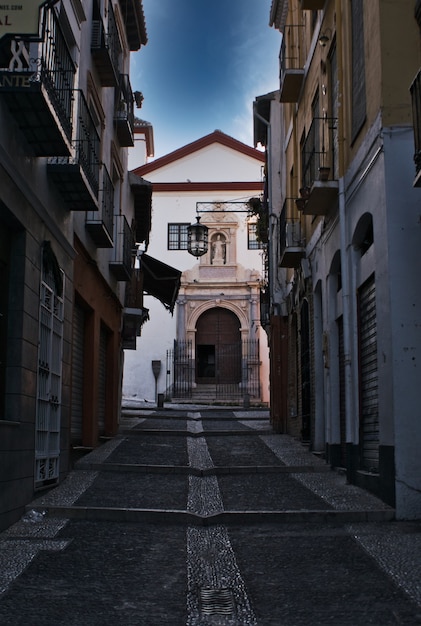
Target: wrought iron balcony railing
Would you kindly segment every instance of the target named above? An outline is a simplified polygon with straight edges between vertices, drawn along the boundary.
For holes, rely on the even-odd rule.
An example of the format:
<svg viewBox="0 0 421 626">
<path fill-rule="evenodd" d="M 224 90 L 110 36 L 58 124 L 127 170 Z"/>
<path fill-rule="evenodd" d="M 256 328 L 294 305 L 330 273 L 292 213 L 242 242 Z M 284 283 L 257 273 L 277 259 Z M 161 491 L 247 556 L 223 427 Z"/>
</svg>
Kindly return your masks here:
<svg viewBox="0 0 421 626">
<path fill-rule="evenodd" d="M 4 97 L 19 126 L 33 150 L 36 156 L 60 156 L 69 155 L 71 151 L 73 92 L 76 68 L 64 36 L 54 10 L 45 8 L 42 12 L 41 37 L 25 39 L 10 38 L 10 50 L 2 49 L 0 76 L 0 96 Z"/>
<path fill-rule="evenodd" d="M 283 207 L 280 217 L 280 256 L 279 263 L 281 267 L 290 268 L 298 268 L 302 260 L 305 256 L 304 240 L 302 234 L 300 219 L 298 216 L 294 217 L 293 215 L 296 211 L 294 208 L 294 198 L 286 198 Z"/>
<path fill-rule="evenodd" d="M 304 66 L 305 60 L 304 41 L 304 30 L 303 26 L 297 25 L 292 26 L 287 25 L 285 27 L 281 45 L 280 56 L 280 102 L 297 102 L 299 97 L 304 79 Z"/>
<path fill-rule="evenodd" d="M 302 195 L 304 202 L 304 214 L 319 215 L 326 215 L 335 203 L 338 195 L 337 166 L 337 147 L 338 143 L 337 130 L 337 118 L 323 117 L 314 117 L 302 148 Z"/>
<path fill-rule="evenodd" d="M 126 283 L 125 300 L 125 306 L 123 310 L 123 326 L 122 335 L 123 347 L 126 349 L 136 349 L 136 337 L 140 336 L 142 325 L 149 319 L 148 310 L 143 307 L 143 274 L 140 269 L 133 269 L 130 281 Z"/>
<path fill-rule="evenodd" d="M 130 147 L 134 146 L 134 103 L 133 94 L 128 75 L 124 74 L 120 74 L 119 91 L 116 100 L 116 106 L 114 116 L 114 120 L 117 136 L 122 147 Z"/>
<path fill-rule="evenodd" d="M 114 234 L 113 229 L 114 207 L 114 187 L 110 176 L 104 164 L 101 166 L 102 174 L 102 186 L 99 193 L 99 207 L 98 211 L 88 211 L 86 215 L 86 228 L 98 248 L 109 248 L 113 247 L 113 238 Z"/>
<path fill-rule="evenodd" d="M 111 271 L 118 281 L 130 281 L 133 269 L 133 252 L 135 248 L 134 236 L 126 218 L 123 214 L 115 217 L 115 223 L 114 248 L 112 254 L 112 259 L 109 265 Z"/>
<path fill-rule="evenodd" d="M 94 120 L 82 91 L 77 90 L 76 104 L 77 104 L 74 138 L 72 142 L 72 154 L 68 157 L 56 157 L 48 159 L 48 173 L 57 185 L 69 210 L 98 210 L 99 179 L 100 163 L 99 157 L 100 139 Z"/>
<path fill-rule="evenodd" d="M 92 56 L 95 63 L 102 86 L 110 86 L 117 87 L 119 78 L 119 63 L 122 50 L 114 13 L 111 2 L 109 4 L 107 22 L 105 25 L 100 14 L 99 8 L 95 6 L 95 11 L 98 15 L 94 19 L 92 23 L 91 50 Z"/>
<path fill-rule="evenodd" d="M 414 143 L 415 151 L 414 155 L 415 169 L 415 175 L 414 186 L 421 187 L 421 69 L 420 69 L 410 88 L 412 104 L 414 135 Z M 420 13 L 421 15 L 421 8 Z"/>
</svg>

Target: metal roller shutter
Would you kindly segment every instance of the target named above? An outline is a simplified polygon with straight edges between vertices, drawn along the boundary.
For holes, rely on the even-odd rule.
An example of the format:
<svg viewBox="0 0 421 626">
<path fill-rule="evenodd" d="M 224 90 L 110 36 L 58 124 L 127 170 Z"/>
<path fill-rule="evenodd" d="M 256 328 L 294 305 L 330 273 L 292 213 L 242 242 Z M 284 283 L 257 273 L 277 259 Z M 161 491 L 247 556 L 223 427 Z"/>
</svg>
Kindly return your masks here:
<svg viewBox="0 0 421 626">
<path fill-rule="evenodd" d="M 98 423 L 99 435 L 104 435 L 105 431 L 105 422 L 106 400 L 106 381 L 107 359 L 107 332 L 105 328 L 101 327 L 100 335 L 99 354 L 99 365 L 98 374 L 99 378 L 98 387 Z"/>
<path fill-rule="evenodd" d="M 362 451 L 362 469 L 373 471 L 377 471 L 379 464 L 379 425 L 378 402 L 378 376 L 377 353 L 377 329 L 374 276 L 359 291 L 359 318 L 360 322 L 359 337 L 360 361 L 360 404 L 361 410 L 360 427 Z"/>
</svg>

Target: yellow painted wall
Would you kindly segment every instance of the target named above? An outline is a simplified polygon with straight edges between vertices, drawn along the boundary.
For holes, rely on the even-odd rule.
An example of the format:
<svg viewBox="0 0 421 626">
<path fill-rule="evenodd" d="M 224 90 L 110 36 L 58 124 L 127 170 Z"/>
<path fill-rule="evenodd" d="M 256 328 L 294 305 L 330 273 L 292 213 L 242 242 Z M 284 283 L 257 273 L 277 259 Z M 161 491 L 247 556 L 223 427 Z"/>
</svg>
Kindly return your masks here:
<svg viewBox="0 0 421 626">
<path fill-rule="evenodd" d="M 383 125 L 388 126 L 398 124 L 412 124 L 412 113 L 409 88 L 421 64 L 420 44 L 421 40 L 418 27 L 414 17 L 414 0 L 379 0 L 380 10 L 380 22 L 382 69 L 382 84 L 381 88 L 382 100 Z"/>
</svg>

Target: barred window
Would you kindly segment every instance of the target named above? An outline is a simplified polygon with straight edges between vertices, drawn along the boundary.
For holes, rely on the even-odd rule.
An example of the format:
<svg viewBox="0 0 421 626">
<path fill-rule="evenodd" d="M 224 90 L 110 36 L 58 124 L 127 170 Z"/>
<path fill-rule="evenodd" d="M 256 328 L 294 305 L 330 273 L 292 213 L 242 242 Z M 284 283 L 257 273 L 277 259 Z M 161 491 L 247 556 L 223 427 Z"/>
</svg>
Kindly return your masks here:
<svg viewBox="0 0 421 626">
<path fill-rule="evenodd" d="M 187 250 L 187 229 L 190 223 L 169 223 L 168 226 L 168 250 Z"/>
<path fill-rule="evenodd" d="M 252 250 L 255 249 L 262 249 L 263 247 L 263 243 L 257 239 L 257 223 L 255 222 L 248 222 L 248 249 Z"/>
</svg>

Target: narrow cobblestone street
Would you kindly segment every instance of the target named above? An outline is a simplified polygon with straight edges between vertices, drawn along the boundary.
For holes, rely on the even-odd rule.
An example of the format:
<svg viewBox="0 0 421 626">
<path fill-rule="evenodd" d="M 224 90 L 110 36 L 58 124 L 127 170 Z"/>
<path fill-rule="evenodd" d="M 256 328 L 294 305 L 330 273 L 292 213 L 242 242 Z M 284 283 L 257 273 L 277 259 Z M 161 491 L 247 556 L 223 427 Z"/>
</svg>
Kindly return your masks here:
<svg viewBox="0 0 421 626">
<path fill-rule="evenodd" d="M 0 625 L 5 626 L 151 626 L 248 625 L 271 626 L 347 626 L 421 624 L 421 523 L 394 521 L 394 511 L 370 494 L 346 483 L 344 475 L 330 470 L 326 463 L 291 437 L 272 433 L 267 411 L 202 407 L 124 408 L 119 436 L 79 459 L 74 470 L 62 484 L 31 504 L 22 520 L 0 535 Z"/>
</svg>

